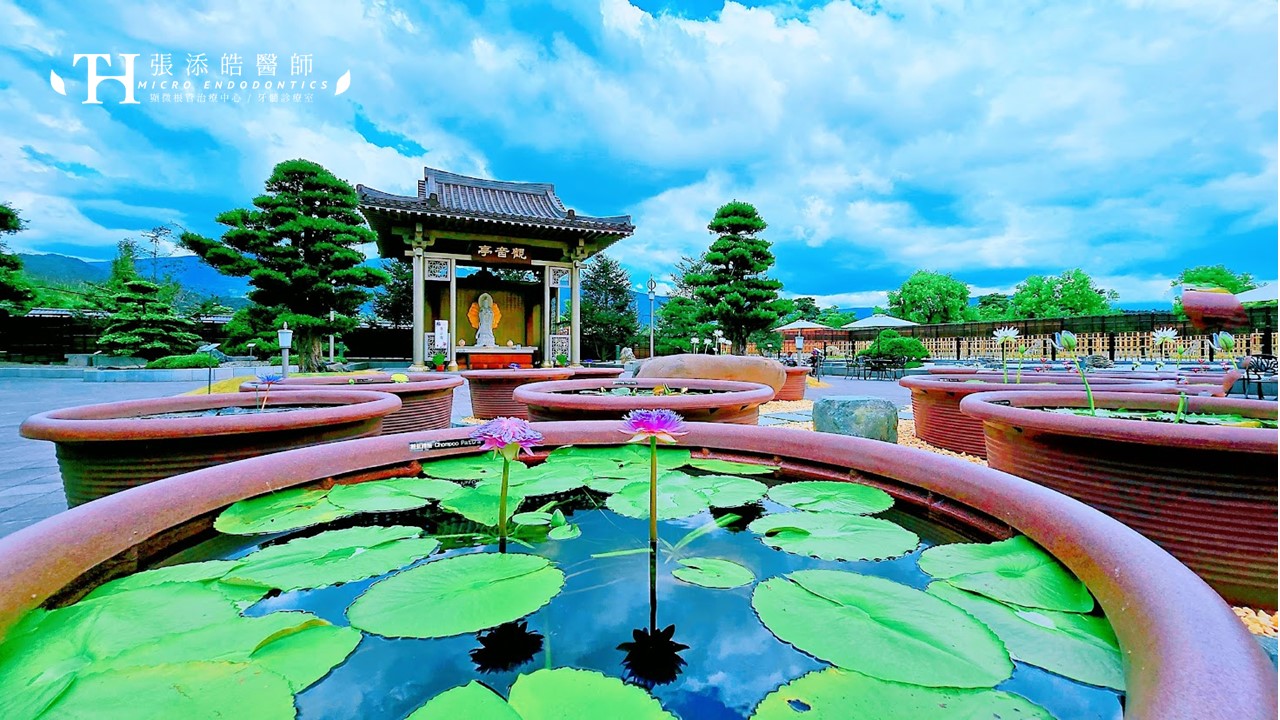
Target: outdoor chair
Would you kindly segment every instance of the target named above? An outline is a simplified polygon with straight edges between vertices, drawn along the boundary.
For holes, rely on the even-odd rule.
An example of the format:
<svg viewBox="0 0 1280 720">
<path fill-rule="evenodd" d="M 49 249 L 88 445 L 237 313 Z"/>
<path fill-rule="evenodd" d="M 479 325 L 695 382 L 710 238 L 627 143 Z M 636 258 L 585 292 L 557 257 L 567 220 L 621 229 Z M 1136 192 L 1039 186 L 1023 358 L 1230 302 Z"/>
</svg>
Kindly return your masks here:
<svg viewBox="0 0 1280 720">
<path fill-rule="evenodd" d="M 868 369 L 868 358 L 860 356 L 847 362 L 845 369 L 845 379 L 852 375 L 859 379 L 867 379 Z"/>
<path fill-rule="evenodd" d="M 1248 397 L 1251 384 L 1257 386 L 1257 399 L 1264 399 L 1263 383 L 1273 383 L 1277 381 L 1277 359 L 1275 355 L 1260 354 L 1246 357 L 1242 363 L 1244 374 L 1242 380 L 1244 397 Z"/>
</svg>

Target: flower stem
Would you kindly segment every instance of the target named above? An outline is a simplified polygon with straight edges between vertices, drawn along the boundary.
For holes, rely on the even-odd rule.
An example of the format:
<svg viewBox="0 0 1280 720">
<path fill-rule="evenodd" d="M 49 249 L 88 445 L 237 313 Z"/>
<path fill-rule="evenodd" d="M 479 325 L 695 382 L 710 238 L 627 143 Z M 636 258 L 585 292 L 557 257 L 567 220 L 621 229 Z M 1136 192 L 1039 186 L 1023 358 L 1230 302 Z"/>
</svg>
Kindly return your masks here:
<svg viewBox="0 0 1280 720">
<path fill-rule="evenodd" d="M 657 469 L 658 465 L 657 458 L 657 437 L 650 437 L 651 458 L 650 477 L 650 532 L 650 543 L 656 546 L 658 537 L 657 522 Z"/>
<path fill-rule="evenodd" d="M 499 537 L 500 551 L 505 551 L 506 540 L 507 536 L 507 503 L 509 476 L 510 460 L 504 456 L 504 461 L 500 493 L 499 504 L 498 533 Z"/>
<path fill-rule="evenodd" d="M 1090 386 L 1087 379 L 1085 368 L 1083 363 L 1077 359 L 1073 359 L 1076 365 L 1077 370 L 1081 378 L 1087 396 L 1090 413 L 1091 416 L 1096 416 L 1096 407 L 1094 397 Z"/>
</svg>

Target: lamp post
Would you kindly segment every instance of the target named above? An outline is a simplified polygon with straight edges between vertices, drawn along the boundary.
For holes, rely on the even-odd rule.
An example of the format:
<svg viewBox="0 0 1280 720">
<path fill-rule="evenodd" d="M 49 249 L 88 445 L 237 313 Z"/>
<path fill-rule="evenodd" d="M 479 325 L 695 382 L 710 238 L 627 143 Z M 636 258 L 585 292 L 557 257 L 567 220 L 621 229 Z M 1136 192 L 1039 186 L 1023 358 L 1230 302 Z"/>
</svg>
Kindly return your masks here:
<svg viewBox="0 0 1280 720">
<path fill-rule="evenodd" d="M 254 349 L 256 346 L 256 342 L 249 342 L 246 346 L 249 352 L 250 357 L 252 362 L 257 360 L 254 354 Z"/>
<path fill-rule="evenodd" d="M 690 338 L 691 346 L 691 352 L 695 354 L 699 353 L 699 338 L 695 336 Z"/>
<path fill-rule="evenodd" d="M 335 340 L 333 332 L 332 334 L 333 325 L 335 318 L 335 312 L 331 309 L 329 312 L 330 332 L 328 340 L 329 340 L 329 363 L 335 363 Z"/>
<path fill-rule="evenodd" d="M 282 328 L 277 331 L 278 342 L 282 355 L 282 371 L 281 375 L 282 379 L 287 378 L 289 367 L 289 351 L 291 347 L 293 331 L 288 328 L 287 322 L 285 322 Z"/>
<path fill-rule="evenodd" d="M 650 315 L 649 342 L 649 357 L 652 358 L 655 354 L 655 340 L 654 336 L 655 324 L 655 319 L 654 312 L 655 308 L 656 290 L 657 285 L 655 281 L 651 276 L 647 284 Z"/>
<path fill-rule="evenodd" d="M 769 355 L 772 356 L 773 350 L 773 345 L 769 342 L 766 346 Z"/>
</svg>

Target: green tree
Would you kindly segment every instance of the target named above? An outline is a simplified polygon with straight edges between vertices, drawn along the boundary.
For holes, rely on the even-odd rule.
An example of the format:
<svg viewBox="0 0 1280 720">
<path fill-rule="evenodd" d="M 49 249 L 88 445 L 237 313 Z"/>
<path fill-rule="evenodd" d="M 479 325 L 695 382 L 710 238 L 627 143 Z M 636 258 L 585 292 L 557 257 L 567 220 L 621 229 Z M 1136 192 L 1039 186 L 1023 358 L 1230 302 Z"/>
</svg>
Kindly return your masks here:
<svg viewBox="0 0 1280 720">
<path fill-rule="evenodd" d="M 1097 287 L 1091 277 L 1080 268 L 1066 271 L 1056 276 L 1033 275 L 1018 284 L 1010 300 L 1008 319 L 1025 319 L 1081 316 L 1109 314 L 1113 312 L 1112 305 L 1118 298 L 1117 292 Z"/>
<path fill-rule="evenodd" d="M 889 357 L 902 357 L 912 360 L 920 360 L 928 357 L 929 353 L 922 343 L 917 339 L 912 337 L 904 337 L 896 331 L 891 329 L 886 329 L 878 333 L 876 340 L 868 347 L 858 352 L 859 356 L 891 358 Z"/>
<path fill-rule="evenodd" d="M 655 353 L 659 355 L 691 352 L 690 339 L 694 337 L 702 338 L 713 337 L 715 325 L 702 319 L 706 313 L 706 307 L 695 299 L 676 295 L 672 297 L 657 310 L 657 323 L 655 329 Z"/>
<path fill-rule="evenodd" d="M 1209 288 L 1220 287 L 1234 294 L 1238 294 L 1259 287 L 1259 284 L 1250 273 L 1232 271 L 1222 264 L 1200 266 L 1184 269 L 1171 283 L 1171 287 L 1182 285 Z"/>
<path fill-rule="evenodd" d="M 990 322 L 1008 319 L 1010 308 L 1010 297 L 1001 293 L 990 293 L 979 297 L 979 301 L 976 309 L 978 320 Z"/>
<path fill-rule="evenodd" d="M 161 285 L 136 279 L 127 282 L 111 301 L 115 309 L 98 344 L 109 352 L 152 360 L 165 356 L 192 353 L 202 340 L 193 332 L 194 324 L 189 320 L 176 314 L 170 302 L 163 298 Z"/>
<path fill-rule="evenodd" d="M 813 319 L 813 321 L 833 328 L 840 328 L 858 319 L 855 311 L 843 311 L 837 306 L 831 306 L 822 309 Z"/>
<path fill-rule="evenodd" d="M 734 354 L 742 354 L 750 337 L 754 332 L 771 328 L 779 317 L 775 307 L 782 284 L 764 274 L 773 266 L 775 259 L 769 242 L 756 235 L 768 227 L 753 205 L 744 202 L 734 201 L 719 207 L 707 229 L 718 236 L 705 255 L 707 271 L 689 275 L 696 298 L 706 304 L 710 316 L 731 342 Z"/>
<path fill-rule="evenodd" d="M 357 210 L 359 200 L 353 188 L 317 163 L 299 159 L 278 163 L 265 184 L 265 193 L 253 199 L 253 209 L 238 208 L 221 213 L 215 220 L 228 228 L 220 239 L 212 239 L 190 232 L 183 232 L 180 243 L 223 274 L 250 278 L 249 305 L 228 328 L 231 346 L 241 351 L 247 341 L 256 340 L 259 350 L 277 350 L 275 331 L 285 322 L 294 330 L 293 348 L 304 372 L 320 368 L 328 334 L 340 334 L 357 326 L 359 307 L 369 298 L 370 290 L 388 281 L 383 271 L 363 266 L 364 257 L 356 247 L 377 240 Z"/>
<path fill-rule="evenodd" d="M 888 292 L 888 311 L 892 316 L 923 324 L 960 322 L 976 319 L 976 313 L 969 305 L 969 286 L 948 274 L 933 271 L 917 270 L 907 279 L 898 290 Z"/>
<path fill-rule="evenodd" d="M 581 330 L 583 347 L 596 359 L 614 359 L 618 347 L 634 343 L 639 330 L 638 316 L 629 276 L 619 263 L 606 255 L 600 254 L 592 258 L 583 271 L 581 281 Z"/>
<path fill-rule="evenodd" d="M 397 327 L 407 327 L 413 324 L 413 276 L 411 263 L 398 258 L 383 260 L 382 268 L 387 274 L 388 280 L 374 297 L 373 306 L 376 317 Z"/>
<path fill-rule="evenodd" d="M 35 289 L 23 271 L 23 265 L 17 255 L 9 252 L 3 236 L 17 233 L 26 227 L 17 210 L 7 203 L 0 203 L 0 310 L 22 312 L 37 298 Z"/>
</svg>

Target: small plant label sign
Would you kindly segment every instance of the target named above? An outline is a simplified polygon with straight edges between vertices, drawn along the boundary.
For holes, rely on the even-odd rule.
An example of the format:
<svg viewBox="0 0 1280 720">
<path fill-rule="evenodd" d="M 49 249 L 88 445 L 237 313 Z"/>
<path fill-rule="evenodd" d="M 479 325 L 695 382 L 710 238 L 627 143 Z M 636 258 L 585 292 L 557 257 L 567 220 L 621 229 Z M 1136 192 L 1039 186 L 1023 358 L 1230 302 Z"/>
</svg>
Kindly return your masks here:
<svg viewBox="0 0 1280 720">
<path fill-rule="evenodd" d="M 478 447 L 482 445 L 483 441 L 472 439 L 457 439 L 453 440 L 425 441 L 409 442 L 409 450 L 412 452 L 424 452 L 433 450 L 454 449 L 468 447 Z"/>
</svg>

